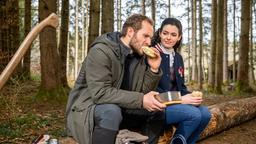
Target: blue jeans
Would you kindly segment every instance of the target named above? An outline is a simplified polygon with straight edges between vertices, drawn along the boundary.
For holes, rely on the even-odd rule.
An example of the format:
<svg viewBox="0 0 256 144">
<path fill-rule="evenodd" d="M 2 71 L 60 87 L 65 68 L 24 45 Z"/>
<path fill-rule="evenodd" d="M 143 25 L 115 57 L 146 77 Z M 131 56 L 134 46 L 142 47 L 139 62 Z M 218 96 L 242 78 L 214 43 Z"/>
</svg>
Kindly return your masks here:
<svg viewBox="0 0 256 144">
<path fill-rule="evenodd" d="M 173 137 L 178 136 L 178 137 L 183 136 L 188 144 L 195 144 L 195 143 L 199 138 L 200 134 L 205 128 L 210 120 L 211 116 L 211 114 L 206 106 L 196 106 L 185 104 L 178 104 L 176 105 L 172 105 L 167 107 L 166 110 L 166 122 L 169 126 L 171 124 L 176 126 L 177 129 Z"/>
</svg>

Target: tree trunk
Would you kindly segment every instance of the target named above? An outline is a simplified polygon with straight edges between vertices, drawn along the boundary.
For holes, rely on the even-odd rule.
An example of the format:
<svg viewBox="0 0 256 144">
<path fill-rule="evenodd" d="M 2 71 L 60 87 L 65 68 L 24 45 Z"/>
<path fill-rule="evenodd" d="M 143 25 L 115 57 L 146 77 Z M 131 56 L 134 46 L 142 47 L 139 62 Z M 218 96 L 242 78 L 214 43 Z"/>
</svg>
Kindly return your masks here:
<svg viewBox="0 0 256 144">
<path fill-rule="evenodd" d="M 25 26 L 25 35 L 26 35 L 30 32 L 31 28 L 31 0 L 25 0 L 25 16 L 24 20 Z M 28 52 L 27 50 L 25 57 L 24 55 L 23 68 L 23 73 L 24 77 L 29 79 L 30 77 L 30 63 L 31 63 L 30 59 L 31 53 L 31 49 L 29 48 Z"/>
<path fill-rule="evenodd" d="M 171 17 L 171 0 L 168 0 L 168 17 Z M 188 0 L 188 4 L 189 2 L 189 0 Z M 189 15 L 189 14 L 188 13 L 188 15 Z"/>
<path fill-rule="evenodd" d="M 86 35 L 85 42 L 85 58 L 87 56 L 88 50 L 88 41 L 89 33 L 88 35 L 89 31 L 88 33 L 89 29 L 89 3 L 91 3 L 87 0 L 86 3 L 86 17 L 85 15 L 86 19 L 85 18 L 86 22 L 85 25 L 86 23 L 86 32 L 85 37 Z"/>
<path fill-rule="evenodd" d="M 102 29 L 101 33 L 103 34 L 109 32 L 113 32 L 114 30 L 114 1 L 112 0 L 103 0 L 102 3 L 102 27 L 101 31 Z"/>
<path fill-rule="evenodd" d="M 236 0 L 233 0 L 233 68 L 232 66 L 233 71 L 232 75 L 233 83 L 236 81 L 237 77 L 237 73 L 236 70 L 237 72 L 236 65 L 236 57 L 235 59 L 236 55 L 236 2 L 235 4 Z"/>
<path fill-rule="evenodd" d="M 253 98 L 248 98 L 236 100 L 231 101 L 223 103 L 210 106 L 209 107 L 210 112 L 212 113 L 212 117 L 208 125 L 201 135 L 201 139 L 225 130 L 234 126 L 242 123 L 246 121 L 250 120 L 256 116 L 256 109 L 253 107 L 256 107 L 256 97 L 251 97 Z"/>
<path fill-rule="evenodd" d="M 84 5 L 84 1 L 86 0 L 82 0 L 82 6 L 81 4 L 82 14 L 81 20 L 82 22 L 82 27 L 81 25 L 82 29 L 82 36 L 81 34 L 82 41 L 81 39 L 82 43 L 82 47 L 81 45 L 82 49 L 82 55 L 81 59 L 84 60 L 85 56 L 85 29 L 86 25 L 85 20 L 86 19 L 85 15 L 85 11 L 86 7 Z"/>
<path fill-rule="evenodd" d="M 216 56 L 216 60 L 215 71 L 216 69 L 215 78 L 215 82 L 214 91 L 217 93 L 221 94 L 222 92 L 223 74 L 223 19 L 224 5 L 224 1 L 222 0 L 218 0 L 217 15 L 217 43 Z"/>
<path fill-rule="evenodd" d="M 196 34 L 197 30 L 196 23 L 196 11 L 197 13 L 196 6 L 196 0 L 191 0 L 192 4 L 191 3 L 192 9 L 192 79 L 194 82 L 198 82 L 198 77 L 197 73 L 198 75 L 197 59 L 197 41 Z"/>
<path fill-rule="evenodd" d="M 19 9 L 18 0 L 6 0 L 4 1 L 0 1 L 0 17 L 1 21 L 0 26 L 0 54 L 0 71 L 1 73 L 11 59 L 14 54 L 18 48 L 19 46 Z M 21 71 L 21 65 L 19 65 L 17 69 L 16 67 L 16 71 L 19 72 Z"/>
<path fill-rule="evenodd" d="M 146 15 L 146 12 L 145 7 L 146 9 L 145 4 L 145 0 L 141 0 L 141 9 L 142 13 L 141 11 L 142 15 Z"/>
<path fill-rule="evenodd" d="M 212 14 L 211 21 L 212 19 L 211 24 L 211 54 L 210 58 L 211 58 L 209 66 L 209 72 L 208 81 L 209 87 L 213 88 L 214 84 L 215 71 L 216 57 L 216 41 L 217 35 L 216 37 L 217 33 L 216 35 L 217 27 L 217 2 L 216 0 L 212 0 Z"/>
<path fill-rule="evenodd" d="M 228 12 L 227 11 L 227 0 L 224 0 L 224 14 L 223 19 L 224 17 L 223 32 L 224 32 L 223 36 L 224 38 L 223 42 L 224 48 L 223 46 L 224 51 L 223 64 L 223 80 L 224 84 L 228 85 L 229 84 L 228 73 L 228 38 L 227 23 Z"/>
<path fill-rule="evenodd" d="M 67 52 L 68 34 L 69 16 L 69 0 L 62 0 L 61 16 L 61 20 L 60 37 L 60 42 L 59 47 L 61 62 L 61 68 L 60 79 L 63 86 L 68 87 L 67 78 Z"/>
<path fill-rule="evenodd" d="M 250 45 L 249 50 L 250 48 L 249 59 L 249 83 L 250 85 L 254 85 L 255 84 L 254 69 L 253 71 L 254 67 L 253 58 L 254 57 L 253 50 L 253 14 L 254 8 L 253 10 L 254 6 L 252 0 L 251 2 L 251 10 L 250 17 L 252 18 L 250 22 Z"/>
<path fill-rule="evenodd" d="M 251 11 L 250 0 L 244 0 L 242 1 L 241 2 L 241 30 L 240 39 L 239 52 L 238 71 L 238 75 L 237 79 L 238 81 L 238 85 L 237 89 L 242 91 L 246 90 L 245 91 L 249 89 L 249 81 L 248 77 L 249 67 L 249 37 L 250 19 L 250 13 Z"/>
<path fill-rule="evenodd" d="M 90 12 L 89 28 L 89 35 L 88 46 L 90 47 L 91 43 L 92 44 L 96 37 L 98 37 L 99 33 L 99 29 L 100 9 L 100 0 L 90 0 L 90 10 L 89 14 Z M 90 49 L 89 47 L 88 51 Z"/>
<path fill-rule="evenodd" d="M 156 5 L 155 7 L 156 3 L 155 0 L 151 0 L 151 8 L 152 14 L 151 12 L 152 16 L 152 20 L 155 22 L 156 9 Z M 154 28 L 155 30 L 155 25 Z"/>
<path fill-rule="evenodd" d="M 199 89 L 202 89 L 203 73 L 202 61 L 203 57 L 202 58 L 203 44 L 203 26 L 202 22 L 203 24 L 202 9 L 202 0 L 199 0 L 199 49 L 198 64 L 198 75 Z"/>
<path fill-rule="evenodd" d="M 40 50 L 41 56 L 40 60 L 41 64 L 41 75 L 42 73 L 41 80 L 41 86 L 42 90 L 50 91 L 55 89 L 62 85 L 59 74 L 60 71 L 59 66 L 60 62 L 60 58 L 58 54 L 57 48 L 56 29 L 49 27 L 47 27 L 41 32 L 39 37 L 40 39 Z M 39 20 L 40 22 L 53 12 L 55 13 L 56 11 L 56 0 L 39 0 Z"/>
<path fill-rule="evenodd" d="M 79 0 L 76 0 L 75 17 L 75 64 L 74 77 L 76 80 L 78 73 L 78 57 L 79 49 L 78 51 L 79 40 L 79 36 L 78 32 L 79 34 L 78 27 L 78 21 L 79 17 L 78 19 L 79 11 L 78 13 L 79 9 Z"/>
<path fill-rule="evenodd" d="M 188 7 L 187 8 L 188 12 L 187 10 L 188 15 L 187 20 L 188 24 L 187 22 L 188 28 L 188 79 L 187 79 L 189 83 L 191 80 L 191 50 L 190 35 L 190 8 L 191 10 L 190 5 L 190 1 L 188 0 L 187 3 Z"/>
</svg>

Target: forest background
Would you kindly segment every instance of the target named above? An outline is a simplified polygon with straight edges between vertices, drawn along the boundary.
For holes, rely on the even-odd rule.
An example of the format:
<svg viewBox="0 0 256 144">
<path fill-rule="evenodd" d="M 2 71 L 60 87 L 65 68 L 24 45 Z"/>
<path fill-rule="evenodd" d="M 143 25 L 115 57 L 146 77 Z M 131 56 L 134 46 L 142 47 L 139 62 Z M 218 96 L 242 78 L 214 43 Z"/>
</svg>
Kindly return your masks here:
<svg viewBox="0 0 256 144">
<path fill-rule="evenodd" d="M 36 128 L 29 132 L 30 137 L 39 133 L 34 131 L 36 129 L 41 132 L 49 131 L 49 119 L 56 122 L 60 121 L 57 132 L 63 133 L 64 113 L 65 105 L 68 93 L 73 86 L 74 81 L 78 75 L 81 64 L 90 49 L 89 45 L 93 42 L 96 37 L 104 33 L 114 31 L 120 31 L 122 24 L 127 17 L 134 13 L 141 13 L 150 17 L 155 21 L 155 30 L 157 30 L 164 18 L 171 17 L 175 17 L 182 21 L 183 27 L 183 44 L 179 52 L 183 55 L 185 66 L 185 76 L 186 82 L 191 90 L 200 90 L 207 94 L 218 94 L 227 96 L 238 95 L 246 95 L 255 90 L 256 32 L 256 0 L 182 0 L 178 1 L 164 0 L 45 0 L 0 0 L 0 71 L 2 72 L 18 48 L 21 43 L 34 26 L 47 17 L 50 13 L 56 13 L 59 17 L 60 24 L 56 29 L 48 27 L 43 30 L 35 40 L 5 86 L 0 92 L 1 104 L 4 108 L 0 113 L 6 116 L 1 118 L 0 135 L 3 135 L 3 141 L 7 141 L 15 137 L 22 139 L 23 135 L 19 133 L 20 126 L 27 127 L 32 127 L 26 123 L 33 122 Z M 50 116 L 43 115 L 46 111 L 50 112 Z M 31 140 L 31 137 L 23 141 Z M 38 130 L 42 128 L 46 130 Z"/>
</svg>

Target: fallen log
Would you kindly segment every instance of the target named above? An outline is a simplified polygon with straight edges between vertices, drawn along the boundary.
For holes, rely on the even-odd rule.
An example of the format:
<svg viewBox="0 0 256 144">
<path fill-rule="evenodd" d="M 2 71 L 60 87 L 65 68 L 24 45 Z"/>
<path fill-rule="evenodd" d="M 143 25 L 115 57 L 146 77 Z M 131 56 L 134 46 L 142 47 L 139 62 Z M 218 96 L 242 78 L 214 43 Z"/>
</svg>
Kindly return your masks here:
<svg viewBox="0 0 256 144">
<path fill-rule="evenodd" d="M 235 126 L 252 119 L 256 117 L 256 97 L 251 97 L 253 98 L 247 98 L 230 101 L 222 103 L 209 106 L 209 109 L 212 114 L 212 117 L 208 125 L 201 135 L 200 140 L 228 129 Z M 170 138 L 172 137 L 173 131 L 167 131 L 165 132 L 168 133 L 163 136 L 161 136 L 158 144 L 162 143 L 161 144 L 170 142 Z M 75 144 L 75 141 L 71 138 L 64 138 L 60 141 L 61 143 L 62 144 L 66 144 L 71 143 L 71 142 Z M 168 137 L 164 136 L 168 134 Z"/>
<path fill-rule="evenodd" d="M 212 117 L 207 127 L 203 132 L 201 135 L 200 139 L 203 139 L 207 137 L 215 134 L 240 124 L 244 122 L 252 119 L 256 117 L 256 97 L 250 97 L 252 98 L 247 98 L 236 100 L 226 102 L 209 106 L 209 109 L 212 114 Z"/>
</svg>

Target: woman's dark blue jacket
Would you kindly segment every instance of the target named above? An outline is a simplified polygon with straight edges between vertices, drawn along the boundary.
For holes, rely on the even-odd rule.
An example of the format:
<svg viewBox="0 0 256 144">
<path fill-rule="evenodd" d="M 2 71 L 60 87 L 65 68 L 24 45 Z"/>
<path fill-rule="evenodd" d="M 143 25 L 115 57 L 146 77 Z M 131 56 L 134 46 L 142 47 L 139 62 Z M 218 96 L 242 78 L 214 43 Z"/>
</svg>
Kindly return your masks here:
<svg viewBox="0 0 256 144">
<path fill-rule="evenodd" d="M 162 69 L 163 73 L 163 75 L 161 79 L 157 88 L 157 91 L 161 93 L 169 91 L 180 91 L 181 93 L 181 95 L 185 95 L 189 93 L 190 93 L 185 85 L 184 74 L 184 65 L 182 56 L 179 53 L 175 52 L 174 62 L 173 67 L 174 65 L 174 71 L 176 82 L 176 88 L 175 90 L 171 89 L 170 82 L 170 72 L 169 55 L 161 52 L 160 53 L 162 59 L 160 67 Z"/>
</svg>

